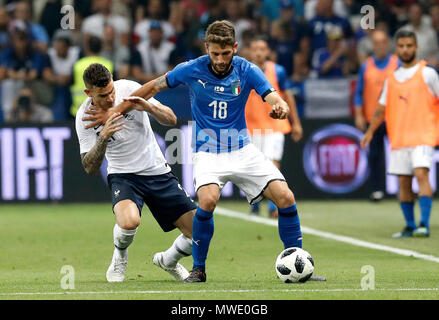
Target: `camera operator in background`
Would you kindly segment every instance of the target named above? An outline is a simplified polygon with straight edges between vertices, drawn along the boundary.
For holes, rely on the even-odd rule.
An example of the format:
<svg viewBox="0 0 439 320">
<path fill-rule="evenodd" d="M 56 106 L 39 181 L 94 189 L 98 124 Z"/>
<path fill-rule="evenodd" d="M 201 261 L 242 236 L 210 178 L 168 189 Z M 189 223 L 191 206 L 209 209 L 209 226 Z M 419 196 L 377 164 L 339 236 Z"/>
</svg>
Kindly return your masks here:
<svg viewBox="0 0 439 320">
<path fill-rule="evenodd" d="M 21 89 L 19 94 L 16 99 L 9 115 L 7 119 L 8 122 L 35 123 L 48 123 L 53 121 L 53 115 L 49 108 L 36 104 L 33 97 L 31 89 L 26 87 Z"/>
</svg>

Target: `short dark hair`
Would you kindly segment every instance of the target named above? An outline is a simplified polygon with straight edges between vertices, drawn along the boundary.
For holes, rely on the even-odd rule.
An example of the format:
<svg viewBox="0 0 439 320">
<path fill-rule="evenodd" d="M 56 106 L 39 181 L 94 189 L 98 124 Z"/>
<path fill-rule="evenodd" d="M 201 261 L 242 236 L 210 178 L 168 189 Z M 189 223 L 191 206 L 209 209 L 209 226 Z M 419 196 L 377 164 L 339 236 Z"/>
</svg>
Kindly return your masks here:
<svg viewBox="0 0 439 320">
<path fill-rule="evenodd" d="M 408 30 L 402 29 L 401 29 L 397 31 L 395 35 L 395 39 L 396 43 L 400 38 L 413 38 L 416 44 L 417 42 L 416 34 L 413 32 Z"/>
<path fill-rule="evenodd" d="M 205 43 L 214 43 L 218 44 L 223 48 L 229 45 L 233 46 L 235 43 L 235 31 L 232 23 L 226 20 L 219 20 L 221 21 L 216 21 L 210 24 L 207 29 L 205 35 Z"/>
<path fill-rule="evenodd" d="M 110 82 L 112 79 L 112 75 L 108 69 L 103 65 L 98 63 L 93 63 L 87 67 L 83 74 L 83 80 L 87 88 L 91 88 L 93 86 L 102 88 L 107 86 Z"/>
</svg>

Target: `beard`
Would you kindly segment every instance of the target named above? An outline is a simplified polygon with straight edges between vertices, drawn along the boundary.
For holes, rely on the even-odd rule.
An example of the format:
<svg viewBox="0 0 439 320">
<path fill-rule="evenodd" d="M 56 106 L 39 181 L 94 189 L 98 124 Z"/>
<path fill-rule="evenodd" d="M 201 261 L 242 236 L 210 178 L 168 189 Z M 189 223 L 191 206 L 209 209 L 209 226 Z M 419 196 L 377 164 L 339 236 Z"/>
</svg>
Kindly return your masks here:
<svg viewBox="0 0 439 320">
<path fill-rule="evenodd" d="M 404 58 L 401 56 L 399 56 L 399 58 L 402 62 L 406 64 L 410 64 L 416 57 L 416 53 L 413 54 L 413 55 L 406 58 Z"/>
<path fill-rule="evenodd" d="M 231 66 L 233 57 L 229 63 L 225 63 L 221 64 L 222 68 L 220 69 L 218 69 L 217 64 L 215 64 L 211 59 L 210 61 L 212 68 L 217 74 L 222 75 L 228 72 Z"/>
</svg>

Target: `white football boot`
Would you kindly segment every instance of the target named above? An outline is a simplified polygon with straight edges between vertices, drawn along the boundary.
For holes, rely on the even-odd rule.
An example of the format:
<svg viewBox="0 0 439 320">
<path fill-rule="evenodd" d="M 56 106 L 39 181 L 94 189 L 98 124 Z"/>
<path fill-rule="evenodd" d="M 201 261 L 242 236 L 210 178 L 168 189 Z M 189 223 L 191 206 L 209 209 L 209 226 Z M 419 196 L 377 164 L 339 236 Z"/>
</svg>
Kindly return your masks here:
<svg viewBox="0 0 439 320">
<path fill-rule="evenodd" d="M 186 269 L 185 267 L 178 263 L 173 267 L 168 267 L 164 264 L 163 259 L 163 253 L 165 252 L 159 252 L 154 255 L 153 259 L 153 263 L 167 272 L 172 276 L 178 281 L 182 281 L 186 279 L 189 275 L 189 273 Z"/>
<path fill-rule="evenodd" d="M 123 282 L 125 278 L 126 271 L 128 259 L 128 252 L 126 253 L 126 257 L 125 259 L 117 258 L 115 253 L 114 252 L 113 257 L 110 265 L 107 271 L 106 276 L 108 282 Z M 119 250 L 117 249 L 115 248 L 115 250 Z"/>
</svg>

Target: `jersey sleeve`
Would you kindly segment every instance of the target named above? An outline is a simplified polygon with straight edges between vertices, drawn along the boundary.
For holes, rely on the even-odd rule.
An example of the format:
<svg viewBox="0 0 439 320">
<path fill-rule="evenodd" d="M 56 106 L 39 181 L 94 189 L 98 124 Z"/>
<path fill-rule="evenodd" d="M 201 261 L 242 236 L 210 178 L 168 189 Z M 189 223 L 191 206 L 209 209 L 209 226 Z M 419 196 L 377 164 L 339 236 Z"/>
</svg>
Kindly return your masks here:
<svg viewBox="0 0 439 320">
<path fill-rule="evenodd" d="M 186 76 L 191 74 L 191 68 L 192 70 L 191 64 L 187 62 L 184 62 L 179 64 L 172 70 L 167 72 L 165 76 L 166 76 L 166 79 L 168 87 L 171 88 L 177 87 L 178 85 L 187 83 L 186 82 Z"/>
<path fill-rule="evenodd" d="M 117 81 L 118 87 L 117 89 L 121 91 L 124 98 L 130 96 L 142 86 L 138 83 L 138 82 L 130 80 L 122 79 L 124 80 L 119 80 Z"/>
<path fill-rule="evenodd" d="M 79 143 L 80 149 L 80 154 L 86 153 L 90 151 L 96 143 L 96 139 L 97 139 L 96 135 L 92 129 L 85 129 L 85 122 L 82 121 L 83 113 L 84 112 L 78 112 L 76 117 L 75 124 L 76 131 Z"/>
<path fill-rule="evenodd" d="M 265 99 L 265 96 L 274 91 L 274 87 L 270 84 L 265 75 L 260 68 L 253 64 L 251 64 L 248 71 L 247 80 L 249 83 L 250 87 L 256 91 L 262 98 L 263 99 Z"/>
<path fill-rule="evenodd" d="M 426 66 L 423 71 L 423 75 L 424 79 L 431 93 L 438 98 L 439 98 L 439 76 L 437 71 L 434 67 Z"/>
</svg>

